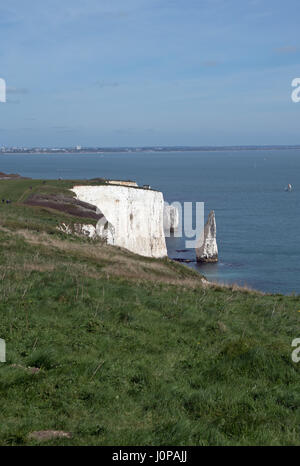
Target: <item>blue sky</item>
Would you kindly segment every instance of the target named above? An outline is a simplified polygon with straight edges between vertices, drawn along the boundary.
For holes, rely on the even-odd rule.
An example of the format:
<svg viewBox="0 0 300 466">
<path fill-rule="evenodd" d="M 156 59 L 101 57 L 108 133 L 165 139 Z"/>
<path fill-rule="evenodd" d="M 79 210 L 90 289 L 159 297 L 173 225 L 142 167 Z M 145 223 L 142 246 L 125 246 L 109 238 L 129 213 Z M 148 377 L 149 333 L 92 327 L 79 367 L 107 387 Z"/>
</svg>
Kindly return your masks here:
<svg viewBox="0 0 300 466">
<path fill-rule="evenodd" d="M 296 104 L 291 101 L 291 80 L 300 76 L 300 0 L 48 0 L 11 0 L 0 4 L 0 77 L 6 80 L 8 91 L 6 104 L 0 103 L 0 144 L 32 146 L 101 145 L 117 146 L 128 145 L 189 145 L 300 144 L 300 103 Z"/>
</svg>

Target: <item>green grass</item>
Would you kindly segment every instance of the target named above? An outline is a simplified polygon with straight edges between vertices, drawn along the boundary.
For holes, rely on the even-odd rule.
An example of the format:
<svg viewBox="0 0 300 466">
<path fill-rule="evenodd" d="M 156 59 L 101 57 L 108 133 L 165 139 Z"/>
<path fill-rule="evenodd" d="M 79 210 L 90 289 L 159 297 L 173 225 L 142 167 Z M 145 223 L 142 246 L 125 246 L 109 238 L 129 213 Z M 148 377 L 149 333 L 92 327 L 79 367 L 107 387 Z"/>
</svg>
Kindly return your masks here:
<svg viewBox="0 0 300 466">
<path fill-rule="evenodd" d="M 0 445 L 36 445 L 38 441 L 27 438 L 30 432 L 50 429 L 71 432 L 72 438 L 45 441 L 43 445 L 300 445 L 300 439 L 300 365 L 291 361 L 292 339 L 299 337 L 300 301 L 299 296 L 263 295 L 258 293 L 219 287 L 203 287 L 197 275 L 185 267 L 167 260 L 162 261 L 145 259 L 121 250 L 85 240 L 70 238 L 56 232 L 52 225 L 56 219 L 34 207 L 21 214 L 21 204 L 1 207 L 0 248 L 0 337 L 7 341 L 7 363 L 0 364 Z M 15 200 L 19 199 L 26 188 L 25 180 L 21 189 L 14 180 Z M 25 369 L 29 366 L 41 368 L 36 375 Z M 38 222 L 39 230 L 30 226 Z M 29 222 L 24 230 L 24 218 Z"/>
<path fill-rule="evenodd" d="M 61 180 L 46 180 L 48 181 L 25 179 L 11 179 L 13 180 L 0 181 L 0 222 L 5 225 L 15 229 L 22 228 L 39 231 L 47 231 L 49 234 L 55 232 L 57 226 L 63 223 L 67 223 L 71 225 L 75 223 L 83 223 L 94 224 L 95 220 L 89 218 L 85 220 L 81 217 L 76 217 L 44 207 L 34 207 L 24 204 L 24 201 L 31 195 L 35 193 L 48 194 L 53 194 L 62 193 L 70 197 L 75 195 L 69 189 L 79 181 Z M 12 200 L 11 204 L 2 203 L 2 199 L 7 200 Z M 80 181 L 80 184 L 86 184 L 88 181 Z M 98 181 L 93 184 L 102 184 Z"/>
</svg>

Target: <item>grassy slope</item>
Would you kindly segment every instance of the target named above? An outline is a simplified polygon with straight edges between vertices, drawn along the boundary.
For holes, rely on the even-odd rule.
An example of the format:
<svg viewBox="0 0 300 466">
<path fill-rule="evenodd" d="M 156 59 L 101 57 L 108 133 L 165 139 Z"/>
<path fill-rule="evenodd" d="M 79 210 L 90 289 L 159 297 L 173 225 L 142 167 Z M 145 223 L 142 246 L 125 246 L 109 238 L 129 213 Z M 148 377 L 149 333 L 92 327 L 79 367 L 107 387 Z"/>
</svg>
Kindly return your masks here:
<svg viewBox="0 0 300 466">
<path fill-rule="evenodd" d="M 0 272 L 1 302 L 0 337 L 7 341 L 7 364 L 0 364 L 0 445 L 23 444 L 37 444 L 27 436 L 31 431 L 51 429 L 72 432 L 72 439 L 47 441 L 43 444 L 136 445 L 258 445 L 299 445 L 300 405 L 299 366 L 291 361 L 291 340 L 299 336 L 300 297 L 269 296 L 218 287 L 203 287 L 197 275 L 188 269 L 170 261 L 144 259 L 124 251 L 86 240 L 68 237 L 54 230 L 62 216 L 41 208 L 30 208 L 16 202 L 10 205 L 0 205 Z M 0 181 L 0 199 L 4 196 L 16 201 L 27 195 L 28 181 Z M 41 367 L 40 372 L 35 374 L 13 365 Z"/>
</svg>

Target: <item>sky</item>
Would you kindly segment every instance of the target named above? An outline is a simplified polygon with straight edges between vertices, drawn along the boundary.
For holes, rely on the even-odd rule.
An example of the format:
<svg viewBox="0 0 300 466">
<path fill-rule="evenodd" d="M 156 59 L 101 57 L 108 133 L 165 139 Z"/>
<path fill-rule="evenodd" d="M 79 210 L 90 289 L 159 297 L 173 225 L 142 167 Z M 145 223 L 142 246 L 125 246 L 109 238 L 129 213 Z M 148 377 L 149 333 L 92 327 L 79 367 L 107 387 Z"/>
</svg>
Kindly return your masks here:
<svg viewBox="0 0 300 466">
<path fill-rule="evenodd" d="M 213 145 L 300 144 L 300 104 L 292 101 L 292 80 L 300 75 L 300 0 L 156 0 L 25 0 L 0 0 L 0 78 L 5 79 L 7 87 L 7 103 L 0 103 L 0 145 L 17 146 L 48 146 L 53 147 L 72 146 Z"/>
</svg>

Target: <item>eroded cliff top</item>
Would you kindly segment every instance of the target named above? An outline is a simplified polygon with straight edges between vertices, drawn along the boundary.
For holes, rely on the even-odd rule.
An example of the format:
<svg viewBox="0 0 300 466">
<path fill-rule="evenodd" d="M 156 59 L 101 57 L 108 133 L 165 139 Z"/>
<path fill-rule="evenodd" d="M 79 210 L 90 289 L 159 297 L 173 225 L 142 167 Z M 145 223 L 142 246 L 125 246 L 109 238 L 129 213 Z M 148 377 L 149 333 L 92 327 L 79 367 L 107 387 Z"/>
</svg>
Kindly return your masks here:
<svg viewBox="0 0 300 466">
<path fill-rule="evenodd" d="M 31 178 L 22 177 L 21 175 L 17 174 L 7 174 L 3 172 L 0 172 L 0 180 L 18 179 L 29 179 Z"/>
</svg>

